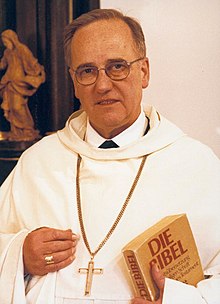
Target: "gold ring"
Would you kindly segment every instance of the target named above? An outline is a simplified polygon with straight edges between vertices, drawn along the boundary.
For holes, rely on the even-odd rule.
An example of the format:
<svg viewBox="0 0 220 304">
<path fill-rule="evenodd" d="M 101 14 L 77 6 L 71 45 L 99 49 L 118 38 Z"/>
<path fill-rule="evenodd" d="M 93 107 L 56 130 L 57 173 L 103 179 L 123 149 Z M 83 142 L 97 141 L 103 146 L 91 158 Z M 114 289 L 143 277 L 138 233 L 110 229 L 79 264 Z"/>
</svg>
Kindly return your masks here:
<svg viewBox="0 0 220 304">
<path fill-rule="evenodd" d="M 49 256 L 46 256 L 45 258 L 46 264 L 50 265 L 48 264 L 54 264 L 55 263 L 53 259 L 53 255 Z"/>
</svg>

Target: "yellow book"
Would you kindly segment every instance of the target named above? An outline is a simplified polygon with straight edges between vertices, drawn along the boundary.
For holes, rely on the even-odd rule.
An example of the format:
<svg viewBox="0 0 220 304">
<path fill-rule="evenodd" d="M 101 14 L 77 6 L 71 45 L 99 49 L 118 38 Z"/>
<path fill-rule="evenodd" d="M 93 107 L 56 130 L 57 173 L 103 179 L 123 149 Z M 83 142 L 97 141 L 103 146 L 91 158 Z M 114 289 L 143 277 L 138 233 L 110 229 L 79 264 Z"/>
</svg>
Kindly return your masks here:
<svg viewBox="0 0 220 304">
<path fill-rule="evenodd" d="M 159 292 L 154 282 L 151 277 L 151 267 L 155 262 L 160 270 L 161 270 L 165 277 L 180 281 L 194 286 L 204 278 L 202 267 L 195 242 L 186 214 L 180 214 L 165 217 L 157 223 L 139 235 L 127 244 L 122 250 L 133 285 L 136 296 L 152 301 L 156 300 L 159 294 Z"/>
</svg>

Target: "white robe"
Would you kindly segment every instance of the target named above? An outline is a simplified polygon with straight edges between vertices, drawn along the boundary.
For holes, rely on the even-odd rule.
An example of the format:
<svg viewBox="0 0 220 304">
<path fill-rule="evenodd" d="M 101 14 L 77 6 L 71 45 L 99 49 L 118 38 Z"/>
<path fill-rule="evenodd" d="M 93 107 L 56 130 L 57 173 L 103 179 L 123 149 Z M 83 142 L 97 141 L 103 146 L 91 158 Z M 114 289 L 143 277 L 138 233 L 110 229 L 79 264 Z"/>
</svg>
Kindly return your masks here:
<svg viewBox="0 0 220 304">
<path fill-rule="evenodd" d="M 220 304 L 220 298 L 220 185 L 220 162 L 208 147 L 190 138 L 175 126 L 157 113 L 154 108 L 148 107 L 144 110 L 150 119 L 150 131 L 143 137 L 130 145 L 116 149 L 103 150 L 91 146 L 83 140 L 85 134 L 87 117 L 85 113 L 80 111 L 73 114 L 68 121 L 64 129 L 50 136 L 44 138 L 23 153 L 16 167 L 2 186 L 0 196 L 0 248 L 1 252 L 0 265 L 0 304 L 34 304 L 79 304 L 83 303 L 104 304 L 119 303 L 128 304 L 133 297 L 133 291 L 121 251 L 122 247 L 134 237 L 165 216 L 173 214 L 186 213 L 190 221 L 205 273 L 214 276 L 210 279 L 200 282 L 196 288 L 170 279 L 166 279 L 163 304 Z M 28 232 L 42 226 L 64 229 L 70 228 L 81 236 L 76 204 L 76 190 L 75 186 L 77 153 L 81 155 L 80 183 L 83 214 L 87 236 L 93 251 L 103 239 L 116 218 L 129 191 L 138 169 L 143 155 L 148 154 L 147 160 L 136 188 L 125 212 L 117 227 L 108 241 L 95 257 L 95 267 L 104 268 L 104 274 L 94 275 L 91 296 L 84 296 L 86 275 L 78 273 L 79 267 L 87 267 L 89 254 L 81 238 L 77 247 L 76 260 L 69 266 L 57 272 L 48 274 L 42 277 L 34 276 L 28 284 L 24 283 L 23 275 L 22 246 L 24 239 Z"/>
</svg>

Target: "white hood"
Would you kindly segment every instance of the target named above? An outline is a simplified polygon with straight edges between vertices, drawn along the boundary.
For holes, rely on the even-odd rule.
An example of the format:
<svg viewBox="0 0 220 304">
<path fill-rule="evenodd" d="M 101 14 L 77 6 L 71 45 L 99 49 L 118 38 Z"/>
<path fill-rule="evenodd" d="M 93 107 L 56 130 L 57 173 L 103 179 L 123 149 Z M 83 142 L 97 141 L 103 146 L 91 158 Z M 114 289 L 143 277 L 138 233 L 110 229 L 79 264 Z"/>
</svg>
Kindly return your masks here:
<svg viewBox="0 0 220 304">
<path fill-rule="evenodd" d="M 153 107 L 147 106 L 144 109 L 145 114 L 150 120 L 150 130 L 146 135 L 129 145 L 115 149 L 103 150 L 90 145 L 83 140 L 86 131 L 87 117 L 86 113 L 83 111 L 79 111 L 72 114 L 68 120 L 64 129 L 58 132 L 58 136 L 61 142 L 69 149 L 83 156 L 94 159 L 101 160 L 126 159 L 140 157 L 147 154 L 148 155 L 162 149 L 178 140 L 180 138 L 184 136 L 183 132 L 173 124 L 160 115 Z"/>
</svg>

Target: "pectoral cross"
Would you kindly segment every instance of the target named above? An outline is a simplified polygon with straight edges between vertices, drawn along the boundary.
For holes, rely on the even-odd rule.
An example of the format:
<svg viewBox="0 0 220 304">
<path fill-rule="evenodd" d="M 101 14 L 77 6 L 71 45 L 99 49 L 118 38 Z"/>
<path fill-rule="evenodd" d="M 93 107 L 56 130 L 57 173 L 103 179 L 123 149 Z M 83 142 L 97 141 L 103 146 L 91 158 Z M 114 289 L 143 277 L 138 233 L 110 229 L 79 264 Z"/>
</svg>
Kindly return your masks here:
<svg viewBox="0 0 220 304">
<path fill-rule="evenodd" d="M 92 257 L 88 264 L 88 268 L 81 268 L 79 269 L 79 273 L 86 273 L 87 275 L 86 279 L 85 294 L 89 296 L 91 292 L 92 283 L 93 275 L 96 274 L 101 274 L 103 273 L 103 269 L 101 268 L 94 268 L 94 262 Z"/>
</svg>

